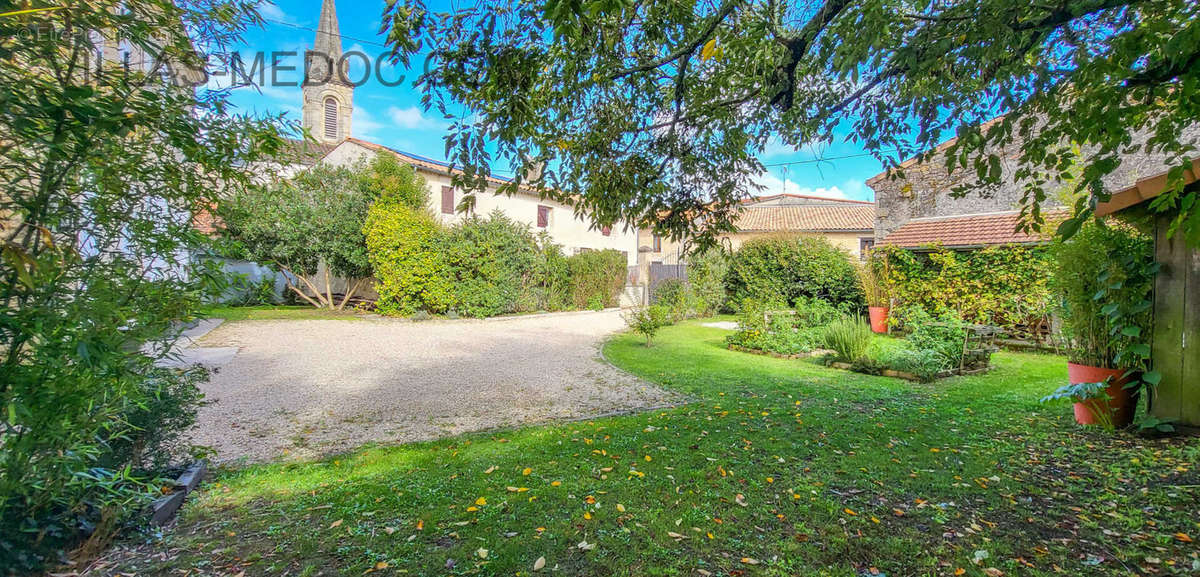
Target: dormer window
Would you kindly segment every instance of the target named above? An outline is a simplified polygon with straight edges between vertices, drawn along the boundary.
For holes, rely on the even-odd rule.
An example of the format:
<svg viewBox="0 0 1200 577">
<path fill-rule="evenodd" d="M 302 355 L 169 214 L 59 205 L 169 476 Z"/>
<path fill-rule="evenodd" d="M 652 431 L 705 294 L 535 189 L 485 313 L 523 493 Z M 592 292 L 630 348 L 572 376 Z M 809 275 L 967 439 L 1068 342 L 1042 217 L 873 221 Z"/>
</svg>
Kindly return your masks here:
<svg viewBox="0 0 1200 577">
<path fill-rule="evenodd" d="M 339 130 L 338 122 L 339 118 L 338 109 L 339 108 L 337 100 L 332 97 L 327 97 L 324 101 L 324 137 L 329 140 L 338 140 Z"/>
</svg>

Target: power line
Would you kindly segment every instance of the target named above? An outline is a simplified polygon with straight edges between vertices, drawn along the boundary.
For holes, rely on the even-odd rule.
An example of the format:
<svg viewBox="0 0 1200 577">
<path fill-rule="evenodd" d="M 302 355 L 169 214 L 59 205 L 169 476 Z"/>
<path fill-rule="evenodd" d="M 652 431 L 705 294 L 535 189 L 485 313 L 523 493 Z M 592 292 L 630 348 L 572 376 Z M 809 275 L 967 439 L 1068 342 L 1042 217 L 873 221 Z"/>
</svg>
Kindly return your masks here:
<svg viewBox="0 0 1200 577">
<path fill-rule="evenodd" d="M 270 23 L 315 33 L 318 32 L 316 29 L 301 25 L 264 17 L 263 20 Z M 369 40 L 341 34 L 338 34 L 339 38 L 346 39 L 361 43 L 368 44 L 381 48 L 390 49 L 389 45 L 373 40 Z"/>
<path fill-rule="evenodd" d="M 870 156 L 874 156 L 874 153 L 861 153 L 836 156 L 824 157 L 794 161 L 768 164 L 762 166 L 769 167 L 788 166 L 800 164 L 812 164 L 830 161 L 865 157 Z M 898 150 L 894 150 L 893 152 L 898 152 Z"/>
</svg>

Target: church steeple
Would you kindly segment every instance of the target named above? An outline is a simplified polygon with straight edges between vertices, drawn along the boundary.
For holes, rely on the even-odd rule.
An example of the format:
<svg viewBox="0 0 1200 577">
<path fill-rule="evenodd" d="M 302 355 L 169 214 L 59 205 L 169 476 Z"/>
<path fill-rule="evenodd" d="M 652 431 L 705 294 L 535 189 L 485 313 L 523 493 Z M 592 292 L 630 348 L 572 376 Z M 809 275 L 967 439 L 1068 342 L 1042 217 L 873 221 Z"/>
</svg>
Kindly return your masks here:
<svg viewBox="0 0 1200 577">
<path fill-rule="evenodd" d="M 335 62 L 342 57 L 342 48 L 336 9 L 335 0 L 323 0 L 321 12 L 313 51 L 326 54 Z"/>
<path fill-rule="evenodd" d="M 353 107 L 353 87 L 348 80 L 348 66 L 343 57 L 342 43 L 336 11 L 335 0 L 323 0 L 321 12 L 313 49 L 305 53 L 305 82 L 303 86 L 302 126 L 320 143 L 335 144 L 349 137 Z"/>
</svg>

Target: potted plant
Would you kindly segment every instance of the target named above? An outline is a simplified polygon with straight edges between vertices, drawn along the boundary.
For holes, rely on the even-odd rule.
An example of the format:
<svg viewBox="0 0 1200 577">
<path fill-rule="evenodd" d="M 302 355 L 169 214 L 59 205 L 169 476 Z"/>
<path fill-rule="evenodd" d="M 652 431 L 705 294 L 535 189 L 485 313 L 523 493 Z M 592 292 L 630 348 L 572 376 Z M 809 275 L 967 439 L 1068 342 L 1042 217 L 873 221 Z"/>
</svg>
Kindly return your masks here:
<svg viewBox="0 0 1200 577">
<path fill-rule="evenodd" d="M 1058 242 L 1052 249 L 1053 264 L 1051 285 L 1060 301 L 1060 318 L 1069 353 L 1068 384 L 1045 399 L 1069 398 L 1075 401 L 1075 418 L 1080 424 L 1122 428 L 1132 422 L 1140 394 L 1144 386 L 1157 384 L 1158 374 L 1146 372 L 1150 349 L 1144 341 L 1149 338 L 1152 313 L 1151 297 L 1156 270 L 1151 239 L 1131 226 L 1120 222 L 1109 224 L 1094 221 L 1084 226 L 1070 239 Z"/>
<path fill-rule="evenodd" d="M 883 334 L 888 332 L 888 321 L 890 310 L 890 297 L 887 287 L 886 260 L 873 255 L 858 268 L 859 277 L 867 303 L 871 330 L 876 333 Z"/>
</svg>

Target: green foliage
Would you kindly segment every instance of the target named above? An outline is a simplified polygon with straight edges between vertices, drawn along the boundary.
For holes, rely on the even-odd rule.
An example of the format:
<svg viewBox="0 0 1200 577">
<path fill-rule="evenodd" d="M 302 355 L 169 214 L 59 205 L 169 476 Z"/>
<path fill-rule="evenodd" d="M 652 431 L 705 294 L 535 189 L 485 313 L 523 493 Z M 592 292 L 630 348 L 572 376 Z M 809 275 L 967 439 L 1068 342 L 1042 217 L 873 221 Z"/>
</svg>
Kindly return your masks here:
<svg viewBox="0 0 1200 577">
<path fill-rule="evenodd" d="M 694 252 L 688 256 L 687 270 L 689 287 L 695 298 L 696 313 L 702 317 L 710 317 L 728 308 L 728 295 L 726 291 L 725 280 L 728 273 L 731 258 L 729 253 L 719 247 L 707 250 Z"/>
<path fill-rule="evenodd" d="M 578 195 L 581 208 L 607 222 L 656 220 L 661 230 L 683 236 L 696 229 L 715 235 L 727 227 L 762 166 L 754 157 L 775 138 L 797 149 L 810 142 L 853 141 L 885 157 L 890 168 L 914 151 L 932 150 L 949 137 L 957 137 L 933 161 L 958 169 L 954 179 L 980 192 L 1016 173 L 1026 185 L 1021 207 L 1030 221 L 1039 220 L 1041 203 L 1082 164 L 1070 186 L 1085 193 L 1078 206 L 1086 213 L 1109 192 L 1105 177 L 1117 173 L 1130 149 L 1144 148 L 1172 160 L 1168 193 L 1150 204 L 1172 214 L 1194 244 L 1200 241 L 1197 192 L 1184 187 L 1183 175 L 1193 156 L 1188 130 L 1194 125 L 1200 54 L 1200 7 L 1184 1 L 1017 3 L 1007 0 L 904 4 L 869 2 L 782 3 L 760 0 L 714 4 L 505 0 L 488 7 L 435 8 L 425 0 L 406 0 L 390 4 L 385 17 L 395 57 L 416 56 L 440 63 L 426 68 L 417 83 L 442 114 L 473 119 L 451 126 L 447 154 L 466 169 L 463 180 L 482 183 L 492 163 L 539 179 L 518 178 L 510 187 L 538 186 L 551 193 Z"/>
<path fill-rule="evenodd" d="M 380 313 L 407 316 L 419 310 L 442 311 L 448 310 L 456 304 L 449 274 L 450 267 L 440 249 L 444 232 L 437 221 L 425 211 L 410 208 L 383 196 L 370 207 L 363 229 L 379 296 L 376 306 Z"/>
<path fill-rule="evenodd" d="M 414 202 L 423 202 L 424 182 L 410 166 L 402 165 L 390 155 L 379 154 L 368 163 L 361 163 L 349 168 L 318 164 L 289 180 L 231 195 L 218 205 L 228 253 L 251 261 L 271 264 L 292 275 L 310 276 L 317 273 L 319 263 L 325 262 L 333 276 L 356 279 L 370 276 L 371 267 L 363 225 L 369 209 L 378 197 L 385 195 L 389 204 L 408 207 Z M 311 295 L 289 282 L 288 287 L 293 293 L 316 306 L 343 308 L 346 298 L 340 304 L 332 301 L 328 284 L 320 291 L 309 285 Z"/>
<path fill-rule="evenodd" d="M 897 318 L 909 332 L 905 339 L 912 349 L 919 351 L 931 351 L 939 361 L 942 369 L 958 368 L 962 360 L 966 331 L 965 323 L 955 313 L 946 311 L 935 318 L 918 305 L 897 310 Z"/>
<path fill-rule="evenodd" d="M 408 316 L 419 310 L 434 314 L 455 313 L 479 318 L 517 312 L 590 308 L 597 310 L 614 305 L 625 282 L 626 262 L 624 255 L 613 250 L 584 252 L 568 257 L 545 235 L 535 236 L 528 225 L 517 223 L 498 211 L 485 218 L 470 217 L 447 229 L 425 210 L 412 209 L 395 196 L 385 196 L 376 201 L 369 211 L 363 228 L 380 298 L 376 309 L 385 314 Z"/>
<path fill-rule="evenodd" d="M 870 359 L 874 364 L 881 367 L 914 375 L 922 382 L 932 382 L 942 371 L 946 370 L 944 357 L 935 350 L 917 348 L 908 343 L 902 346 L 885 349 Z"/>
<path fill-rule="evenodd" d="M 843 317 L 827 325 L 823 333 L 823 340 L 825 347 L 834 351 L 837 359 L 846 362 L 854 362 L 864 357 L 873 337 L 870 327 L 859 317 L 843 316 Z"/>
<path fill-rule="evenodd" d="M 486 218 L 469 217 L 449 229 L 439 244 L 454 295 L 454 308 L 460 313 L 472 317 L 481 318 L 516 312 L 527 278 L 531 275 L 537 260 L 539 248 L 529 226 L 515 222 L 497 210 Z M 443 312 L 432 308 L 430 312 Z"/>
<path fill-rule="evenodd" d="M 537 250 L 532 271 L 522 295 L 522 303 L 519 308 L 522 312 L 567 310 L 574 307 L 570 292 L 570 274 L 568 262 L 561 245 L 554 243 L 548 233 L 542 231 L 537 238 Z"/>
<path fill-rule="evenodd" d="M 890 269 L 888 261 L 883 255 L 873 252 L 866 262 L 858 266 L 858 274 L 868 306 L 875 307 L 888 307 L 891 303 L 891 292 L 888 285 L 888 280 Z"/>
<path fill-rule="evenodd" d="M 739 330 L 725 339 L 728 343 L 750 349 L 789 355 L 809 352 L 824 345 L 825 326 L 841 317 L 843 313 L 821 299 L 802 299 L 797 301 L 794 309 L 788 311 L 781 305 L 764 304 L 753 301 L 744 301 L 739 316 Z"/>
<path fill-rule="evenodd" d="M 625 285 L 628 267 L 625 255 L 615 250 L 608 249 L 599 251 L 585 251 L 568 257 L 567 262 L 571 300 L 576 308 L 598 309 L 617 306 L 619 296 Z"/>
<path fill-rule="evenodd" d="M 1042 325 L 1048 319 L 1053 301 L 1048 285 L 1050 273 L 1050 260 L 1043 249 L 1012 245 L 990 247 L 975 251 L 956 251 L 933 247 L 932 252 L 916 252 L 889 246 L 877 247 L 874 252 L 880 257 L 880 266 L 876 270 L 884 275 L 890 295 L 902 306 L 919 306 L 935 315 L 952 312 L 969 322 L 998 326 L 1017 334 Z"/>
<path fill-rule="evenodd" d="M 817 298 L 839 306 L 861 307 L 863 295 L 855 267 L 846 252 L 835 247 L 823 237 L 776 236 L 749 240 L 733 255 L 726 280 L 731 300 L 736 303 L 751 299 L 763 302 L 793 302 L 800 298 Z"/>
<path fill-rule="evenodd" d="M 191 227 L 197 209 L 215 204 L 218 193 L 236 195 L 250 185 L 247 170 L 277 151 L 282 142 L 273 121 L 228 116 L 223 92 L 198 98 L 180 69 L 198 64 L 195 51 L 221 60 L 254 10 L 244 2 L 130 0 L 122 3 L 91 3 L 0 18 L 4 55 L 0 64 L 0 258 L 0 452 L 0 574 L 37 574 L 57 563 L 87 535 L 103 544 L 159 492 L 154 482 L 160 466 L 189 457 L 177 435 L 193 421 L 202 373 L 159 368 L 175 340 L 178 326 L 192 320 L 201 303 L 223 294 L 226 277 L 203 260 L 190 258 L 208 249 L 206 239 Z M 96 75 L 100 39 L 117 39 L 123 46 L 170 58 L 171 74 L 150 74 L 109 61 Z"/>
<path fill-rule="evenodd" d="M 667 307 L 659 305 L 652 305 L 645 307 L 635 307 L 622 312 L 622 317 L 631 330 L 644 336 L 646 340 L 645 345 L 648 347 L 652 345 L 652 339 L 662 327 L 671 325 L 671 310 Z"/>
<path fill-rule="evenodd" d="M 250 281 L 248 275 L 242 274 L 231 275 L 228 292 L 231 297 L 223 295 L 222 303 L 231 306 L 260 306 L 277 304 L 278 300 L 275 290 L 275 277 L 265 277 L 256 282 Z"/>
<path fill-rule="evenodd" d="M 416 210 L 423 210 L 428 206 L 429 190 L 424 179 L 418 175 L 411 165 L 403 163 L 394 155 L 382 152 L 375 155 L 364 168 L 360 166 L 354 171 L 358 186 L 365 191 L 367 197 L 374 199 L 386 197 L 388 202 Z"/>
<path fill-rule="evenodd" d="M 1153 308 L 1151 300 L 1157 266 L 1153 261 L 1153 241 L 1149 236 L 1121 223 L 1108 224 L 1092 222 L 1084 226 L 1071 239 L 1057 243 L 1052 249 L 1054 263 L 1049 282 L 1059 300 L 1064 333 L 1071 344 L 1071 361 L 1091 366 L 1137 370 L 1145 369 L 1149 353 Z M 1148 381 L 1156 376 L 1148 375 Z"/>
<path fill-rule="evenodd" d="M 679 321 L 697 316 L 698 299 L 693 292 L 689 282 L 674 278 L 662 280 L 651 295 L 651 303 L 666 307 L 671 312 L 672 320 Z"/>
</svg>

